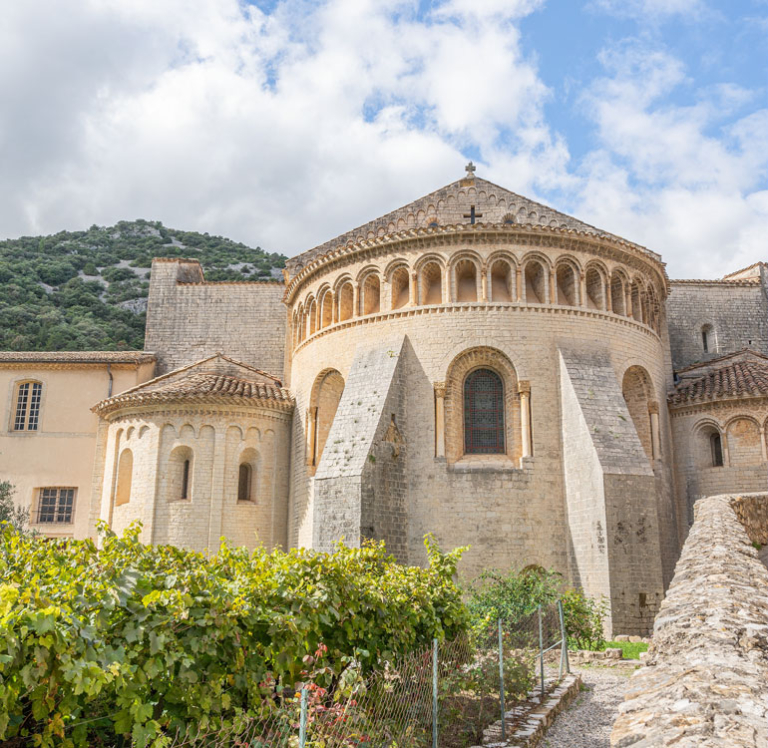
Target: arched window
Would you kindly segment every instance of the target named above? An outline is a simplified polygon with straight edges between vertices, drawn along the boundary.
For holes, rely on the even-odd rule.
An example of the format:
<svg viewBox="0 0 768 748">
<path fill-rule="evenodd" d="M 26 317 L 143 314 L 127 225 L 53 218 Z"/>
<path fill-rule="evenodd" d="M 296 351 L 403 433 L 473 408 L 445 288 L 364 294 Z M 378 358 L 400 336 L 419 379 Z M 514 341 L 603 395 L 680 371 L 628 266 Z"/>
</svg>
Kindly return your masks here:
<svg viewBox="0 0 768 748">
<path fill-rule="evenodd" d="M 526 302 L 529 304 L 542 304 L 546 303 L 546 282 L 544 268 L 538 261 L 531 261 L 526 264 L 524 275 L 525 283 Z"/>
<path fill-rule="evenodd" d="M 425 264 L 421 271 L 420 278 L 421 283 L 420 292 L 420 303 L 426 305 L 436 305 L 442 303 L 442 270 L 440 266 L 437 262 L 432 261 Z"/>
<path fill-rule="evenodd" d="M 244 463 L 239 465 L 238 482 L 238 501 L 251 501 L 252 467 L 248 464 Z"/>
<path fill-rule="evenodd" d="M 115 504 L 118 506 L 129 503 L 132 489 L 133 455 L 131 449 L 125 449 L 120 456 L 119 462 L 118 473 L 116 496 Z"/>
<path fill-rule="evenodd" d="M 464 450 L 466 454 L 500 454 L 505 452 L 504 433 L 504 394 L 502 381 L 498 374 L 489 369 L 477 369 L 468 375 L 464 383 Z"/>
<path fill-rule="evenodd" d="M 409 303 L 410 297 L 410 275 L 407 267 L 401 266 L 394 271 L 391 277 L 391 308 L 396 309 L 403 308 Z"/>
<path fill-rule="evenodd" d="M 373 272 L 366 276 L 365 280 L 362 286 L 362 314 L 366 315 L 380 312 L 380 281 L 378 275 Z"/>
<path fill-rule="evenodd" d="M 338 291 L 338 321 L 344 321 L 350 319 L 353 315 L 354 294 L 353 285 L 349 282 L 345 282 Z"/>
<path fill-rule="evenodd" d="M 574 269 L 569 263 L 562 263 L 557 267 L 556 274 L 556 282 L 557 304 L 567 306 L 577 306 L 577 296 L 578 292 L 577 283 L 577 277 Z"/>
<path fill-rule="evenodd" d="M 471 260 L 465 259 L 458 262 L 455 267 L 456 298 L 458 302 L 468 302 L 477 301 L 478 296 L 477 289 L 477 266 Z"/>
<path fill-rule="evenodd" d="M 184 446 L 177 446 L 171 453 L 169 463 L 168 480 L 168 501 L 190 500 L 192 495 L 193 469 L 193 454 L 191 448 Z"/>
<path fill-rule="evenodd" d="M 710 434 L 710 442 L 712 458 L 712 467 L 723 467 L 723 454 L 721 437 L 719 433 L 715 432 Z"/>
<path fill-rule="evenodd" d="M 21 382 L 17 387 L 15 402 L 15 412 L 13 426 L 13 431 L 37 431 L 39 426 L 39 420 L 42 391 L 42 383 L 33 381 Z"/>
<path fill-rule="evenodd" d="M 713 332 L 712 324 L 705 324 L 701 330 L 701 335 L 703 351 L 706 353 L 715 351 Z"/>
<path fill-rule="evenodd" d="M 491 267 L 491 300 L 495 302 L 511 302 L 513 297 L 514 277 L 510 264 L 504 260 L 496 260 Z"/>
</svg>

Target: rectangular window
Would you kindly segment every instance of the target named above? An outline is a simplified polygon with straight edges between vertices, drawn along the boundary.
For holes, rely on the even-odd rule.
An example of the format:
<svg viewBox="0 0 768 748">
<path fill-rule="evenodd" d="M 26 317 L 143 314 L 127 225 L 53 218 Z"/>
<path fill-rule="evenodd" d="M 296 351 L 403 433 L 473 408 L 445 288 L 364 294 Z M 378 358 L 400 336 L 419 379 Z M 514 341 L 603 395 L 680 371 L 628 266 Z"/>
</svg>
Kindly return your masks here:
<svg viewBox="0 0 768 748">
<path fill-rule="evenodd" d="M 37 512 L 37 523 L 71 523 L 73 519 L 74 496 L 75 488 L 45 487 L 40 489 Z"/>
<path fill-rule="evenodd" d="M 42 390 L 42 384 L 35 382 L 26 382 L 19 385 L 17 392 L 16 406 L 14 422 L 14 431 L 38 431 L 40 409 Z"/>
</svg>

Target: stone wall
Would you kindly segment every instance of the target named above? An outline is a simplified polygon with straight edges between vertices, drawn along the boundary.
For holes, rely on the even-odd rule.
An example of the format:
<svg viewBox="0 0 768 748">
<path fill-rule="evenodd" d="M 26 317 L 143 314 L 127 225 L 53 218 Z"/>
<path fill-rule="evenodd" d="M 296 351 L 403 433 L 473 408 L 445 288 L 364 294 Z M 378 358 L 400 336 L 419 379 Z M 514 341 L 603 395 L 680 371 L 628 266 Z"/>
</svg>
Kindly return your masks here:
<svg viewBox="0 0 768 748">
<path fill-rule="evenodd" d="M 667 301 L 667 312 L 673 365 L 676 370 L 700 361 L 704 361 L 749 347 L 763 354 L 768 354 L 768 301 L 763 285 L 756 281 L 673 281 Z M 707 353 L 703 349 L 702 328 L 709 324 L 712 329 Z"/>
<path fill-rule="evenodd" d="M 574 579 L 591 596 L 604 596 L 611 602 L 607 630 L 631 634 L 644 634 L 649 630 L 663 594 L 661 541 L 665 534 L 659 532 L 656 479 L 615 375 L 608 351 L 597 349 L 594 343 L 570 341 L 560 347 L 565 489 Z M 667 526 L 670 537 L 674 541 L 674 526 Z M 647 415 L 648 406 L 645 402 L 642 407 Z M 651 440 L 649 422 L 647 440 Z"/>
<path fill-rule="evenodd" d="M 647 748 L 674 745 L 679 748 L 764 748 L 768 743 L 768 570 L 759 562 L 756 551 L 732 506 L 734 496 L 714 496 L 698 501 L 695 508 L 695 520 L 678 563 L 675 576 L 655 621 L 651 653 L 645 665 L 633 676 L 611 736 L 611 745 L 617 748 Z M 743 498 L 739 512 L 753 518 L 763 517 L 768 496 Z"/>
<path fill-rule="evenodd" d="M 768 545 L 768 497 L 764 494 L 738 496 L 732 500 L 731 505 L 744 528 L 751 542 L 763 545 Z"/>
<path fill-rule="evenodd" d="M 160 258 L 153 260 L 148 302 L 145 343 L 146 350 L 158 351 L 157 374 L 162 374 L 219 352 L 281 378 L 283 377 L 286 327 L 286 311 L 282 301 L 284 286 L 281 282 L 205 282 L 201 267 L 197 261 Z"/>
</svg>

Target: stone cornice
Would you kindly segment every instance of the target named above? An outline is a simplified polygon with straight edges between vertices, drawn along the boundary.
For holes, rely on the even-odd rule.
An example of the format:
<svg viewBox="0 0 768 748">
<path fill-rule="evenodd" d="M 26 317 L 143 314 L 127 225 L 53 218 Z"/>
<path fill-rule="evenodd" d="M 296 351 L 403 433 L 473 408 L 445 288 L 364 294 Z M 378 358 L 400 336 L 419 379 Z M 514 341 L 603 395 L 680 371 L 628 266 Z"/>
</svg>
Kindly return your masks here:
<svg viewBox="0 0 768 748">
<path fill-rule="evenodd" d="M 628 242 L 573 229 L 502 224 L 487 224 L 479 223 L 474 225 L 460 224 L 428 228 L 415 228 L 341 246 L 311 261 L 288 282 L 283 299 L 286 304 L 291 304 L 300 288 L 318 274 L 352 263 L 392 253 L 394 248 L 427 250 L 440 246 L 461 244 L 466 246 L 496 244 L 503 242 L 528 247 L 542 247 L 581 252 L 585 251 L 597 257 L 607 257 L 639 269 L 653 268 L 665 296 L 669 289 L 669 279 L 659 256 Z"/>
<path fill-rule="evenodd" d="M 640 331 L 657 340 L 661 340 L 654 330 L 646 325 L 630 318 L 604 311 L 593 310 L 580 307 L 569 307 L 557 305 L 528 305 L 516 302 L 464 302 L 448 304 L 409 307 L 352 318 L 326 327 L 316 332 L 293 348 L 293 356 L 309 344 L 326 335 L 348 328 L 406 317 L 439 314 L 465 313 L 469 311 L 484 311 L 538 314 L 560 314 L 597 319 L 602 319 Z"/>
<path fill-rule="evenodd" d="M 670 416 L 673 418 L 681 417 L 721 410 L 742 410 L 748 406 L 753 407 L 768 406 L 768 397 L 762 395 L 754 396 L 745 395 L 745 396 L 734 397 L 696 403 L 692 405 L 668 406 Z"/>
<path fill-rule="evenodd" d="M 235 405 L 229 408 L 200 407 L 200 404 L 191 403 L 187 405 L 180 405 L 176 407 L 163 407 L 141 406 L 118 409 L 102 416 L 108 423 L 115 423 L 132 420 L 146 421 L 147 417 L 160 418 L 181 416 L 234 417 L 247 419 L 256 417 L 263 419 L 286 423 L 290 423 L 292 416 L 293 404 L 289 410 L 280 410 L 272 408 L 245 408 Z"/>
</svg>

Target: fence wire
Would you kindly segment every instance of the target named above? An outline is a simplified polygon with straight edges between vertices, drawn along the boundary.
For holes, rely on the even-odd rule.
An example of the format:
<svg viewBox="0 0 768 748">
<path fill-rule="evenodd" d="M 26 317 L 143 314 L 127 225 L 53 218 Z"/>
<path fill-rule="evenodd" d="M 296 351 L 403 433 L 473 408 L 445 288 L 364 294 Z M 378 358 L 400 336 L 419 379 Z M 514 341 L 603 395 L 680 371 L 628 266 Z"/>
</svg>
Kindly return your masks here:
<svg viewBox="0 0 768 748">
<path fill-rule="evenodd" d="M 433 642 L 432 646 L 384 660 L 365 678 L 356 673 L 353 662 L 348 671 L 326 688 L 312 682 L 297 684 L 296 690 L 265 699 L 259 706 L 259 714 L 228 730 L 192 735 L 176 734 L 168 744 L 172 748 L 396 748 L 463 748 L 480 744 L 490 727 L 500 739 L 525 717 L 524 702 L 538 700 L 559 681 L 568 668 L 562 613 L 559 603 L 515 620 L 495 620 L 451 641 Z"/>
</svg>

